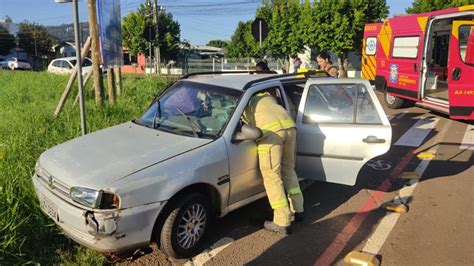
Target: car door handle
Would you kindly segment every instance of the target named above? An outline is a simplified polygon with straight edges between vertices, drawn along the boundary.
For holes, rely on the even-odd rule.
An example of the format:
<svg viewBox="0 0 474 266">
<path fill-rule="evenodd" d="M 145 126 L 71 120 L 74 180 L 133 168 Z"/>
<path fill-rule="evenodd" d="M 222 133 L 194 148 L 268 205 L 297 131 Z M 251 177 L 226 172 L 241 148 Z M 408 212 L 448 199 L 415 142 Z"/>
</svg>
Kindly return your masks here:
<svg viewBox="0 0 474 266">
<path fill-rule="evenodd" d="M 461 75 L 461 69 L 457 67 L 455 67 L 454 69 L 453 67 L 452 74 L 452 80 L 459 80 Z"/>
<path fill-rule="evenodd" d="M 414 65 L 414 72 L 417 72 L 418 68 L 418 66 L 416 62 Z"/>
<path fill-rule="evenodd" d="M 368 136 L 362 140 L 364 141 L 362 142 L 369 143 L 385 143 L 385 139 L 380 139 L 375 136 Z"/>
</svg>

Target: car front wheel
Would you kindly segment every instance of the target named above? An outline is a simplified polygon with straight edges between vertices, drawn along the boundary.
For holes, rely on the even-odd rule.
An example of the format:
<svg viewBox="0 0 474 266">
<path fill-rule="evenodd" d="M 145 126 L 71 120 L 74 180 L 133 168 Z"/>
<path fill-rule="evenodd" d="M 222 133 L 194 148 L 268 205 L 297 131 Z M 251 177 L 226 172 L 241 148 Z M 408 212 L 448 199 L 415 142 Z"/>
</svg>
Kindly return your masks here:
<svg viewBox="0 0 474 266">
<path fill-rule="evenodd" d="M 194 193 L 196 194 L 191 194 L 180 200 L 174 203 L 170 207 L 170 211 L 164 222 L 160 236 L 160 250 L 167 256 L 175 258 L 189 258 L 196 254 L 199 250 L 203 239 L 207 231 L 208 226 L 210 222 L 210 204 L 206 197 L 200 194 Z"/>
</svg>

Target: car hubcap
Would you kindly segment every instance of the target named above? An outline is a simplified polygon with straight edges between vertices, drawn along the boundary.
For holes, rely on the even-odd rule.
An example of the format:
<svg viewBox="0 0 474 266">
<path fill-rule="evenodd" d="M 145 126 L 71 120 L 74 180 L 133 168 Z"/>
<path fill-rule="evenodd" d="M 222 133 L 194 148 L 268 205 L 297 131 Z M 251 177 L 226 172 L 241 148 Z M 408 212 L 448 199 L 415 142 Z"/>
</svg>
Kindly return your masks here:
<svg viewBox="0 0 474 266">
<path fill-rule="evenodd" d="M 182 216 L 179 222 L 178 227 L 177 234 L 178 238 L 177 238 L 179 246 L 185 249 L 188 249 L 194 246 L 199 240 L 202 237 L 206 223 L 206 212 L 203 206 L 199 204 L 196 204 L 189 206 Z"/>
<path fill-rule="evenodd" d="M 395 96 L 390 95 L 386 93 L 386 97 L 385 95 L 387 101 L 389 104 L 393 104 L 395 101 Z"/>
</svg>

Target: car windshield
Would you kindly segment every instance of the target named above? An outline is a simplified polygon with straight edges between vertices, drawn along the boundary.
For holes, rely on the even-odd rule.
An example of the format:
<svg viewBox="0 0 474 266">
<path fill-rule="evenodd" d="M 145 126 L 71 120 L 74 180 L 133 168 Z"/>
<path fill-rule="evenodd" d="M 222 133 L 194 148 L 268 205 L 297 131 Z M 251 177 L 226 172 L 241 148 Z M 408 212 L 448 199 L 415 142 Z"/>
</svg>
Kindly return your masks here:
<svg viewBox="0 0 474 266">
<path fill-rule="evenodd" d="M 155 100 L 141 118 L 136 122 L 141 125 L 177 134 L 192 136 L 202 138 L 209 138 L 213 139 L 217 137 L 222 133 L 236 106 L 241 92 L 233 89 L 186 81 L 179 81 L 169 88 L 165 93 Z"/>
</svg>

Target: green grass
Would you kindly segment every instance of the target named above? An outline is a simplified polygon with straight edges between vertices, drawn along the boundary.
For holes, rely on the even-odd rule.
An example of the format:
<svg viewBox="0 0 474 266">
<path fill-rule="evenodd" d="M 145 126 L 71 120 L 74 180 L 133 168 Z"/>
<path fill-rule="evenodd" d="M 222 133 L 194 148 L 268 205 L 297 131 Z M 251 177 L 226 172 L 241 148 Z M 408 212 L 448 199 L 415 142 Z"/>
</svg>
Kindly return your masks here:
<svg viewBox="0 0 474 266">
<path fill-rule="evenodd" d="M 47 218 L 40 209 L 31 180 L 36 160 L 42 152 L 53 146 L 79 136 L 81 132 L 80 124 L 79 107 L 71 105 L 78 90 L 73 90 L 63 111 L 58 118 L 54 118 L 53 113 L 69 77 L 50 75 L 46 73 L 0 71 L 0 265 L 32 263 L 49 264 L 80 264 L 95 265 L 103 263 L 104 259 L 100 254 L 78 245 L 64 237 L 51 219 Z M 157 92 L 167 84 L 166 80 L 144 76 L 124 76 L 122 95 L 114 105 L 105 104 L 101 107 L 96 106 L 90 82 L 87 87 L 86 100 L 86 108 L 88 132 L 94 131 L 139 117 Z"/>
</svg>

